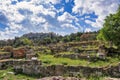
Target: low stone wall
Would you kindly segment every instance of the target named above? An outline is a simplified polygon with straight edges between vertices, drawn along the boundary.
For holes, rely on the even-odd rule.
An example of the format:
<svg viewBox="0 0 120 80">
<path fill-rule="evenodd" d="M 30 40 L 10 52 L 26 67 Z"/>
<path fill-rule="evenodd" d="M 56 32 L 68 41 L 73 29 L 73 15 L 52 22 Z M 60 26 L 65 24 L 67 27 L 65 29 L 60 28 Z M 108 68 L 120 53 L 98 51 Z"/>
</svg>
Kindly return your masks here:
<svg viewBox="0 0 120 80">
<path fill-rule="evenodd" d="M 25 48 L 19 48 L 17 49 L 13 49 L 12 53 L 12 57 L 17 59 L 20 58 L 25 58 L 26 52 Z"/>
<path fill-rule="evenodd" d="M 62 76 L 67 75 L 72 77 L 79 76 L 82 74 L 82 76 L 87 77 L 91 75 L 99 76 L 104 74 L 105 75 L 115 77 L 120 77 L 120 62 L 118 65 L 114 66 L 100 67 L 102 68 L 95 67 L 95 68 L 84 66 L 69 66 L 61 65 L 57 65 L 43 66 L 41 63 L 43 62 L 36 60 L 7 60 L 5 61 L 0 61 L 0 69 L 5 69 L 9 67 L 13 67 L 15 72 L 18 73 L 22 73 L 30 75 L 37 75 L 41 76 L 40 75 L 44 77 L 51 76 Z"/>
<path fill-rule="evenodd" d="M 81 46 L 85 46 L 92 45 L 96 46 L 100 45 L 100 42 L 98 41 L 82 41 L 84 42 L 79 42 L 71 43 L 73 42 L 68 43 L 69 47 Z"/>
<path fill-rule="evenodd" d="M 71 66 L 57 65 L 45 66 L 38 64 L 32 63 L 28 63 L 26 64 L 20 66 L 22 67 L 18 66 L 14 66 L 15 71 L 17 72 L 17 70 L 21 70 L 23 72 L 21 73 L 32 75 L 30 74 L 45 76 L 45 77 L 48 76 L 63 76 L 67 74 L 68 75 L 72 77 L 81 75 L 81 74 L 85 77 L 87 77 L 91 75 L 94 75 L 99 76 L 104 74 L 105 75 L 116 77 L 120 77 L 120 64 L 116 66 L 101 67 L 101 68 L 96 67 L 94 68 L 82 66 Z"/>
<path fill-rule="evenodd" d="M 73 59 L 79 59 L 92 60 L 98 58 L 95 56 L 82 55 L 78 53 L 73 53 L 75 54 L 57 54 L 53 56 L 56 57 L 60 57 Z"/>
<path fill-rule="evenodd" d="M 98 67 L 94 68 L 82 66 L 69 66 L 57 65 L 47 66 L 45 70 L 43 68 L 44 72 L 42 74 L 42 75 L 47 76 L 62 76 L 66 74 L 72 77 L 78 76 L 82 74 L 82 76 L 87 77 L 91 75 L 100 76 L 105 75 L 115 77 L 120 77 L 120 63 L 119 66 L 112 66 L 108 68 L 107 66 L 107 69 L 103 67 L 104 68 L 96 68 Z"/>
<path fill-rule="evenodd" d="M 39 75 L 41 65 L 41 61 L 35 60 L 27 60 L 23 61 L 15 60 L 14 62 L 13 60 L 13 64 L 14 70 L 18 73 L 22 73 L 32 75 L 30 74 Z"/>
<path fill-rule="evenodd" d="M 0 60 L 0 70 L 6 69 L 10 67 L 13 67 L 13 60 L 7 59 L 5 60 Z"/>
<path fill-rule="evenodd" d="M 9 52 L 3 52 L 5 53 L 1 53 L 0 56 L 0 60 L 3 59 L 7 59 L 11 58 L 11 53 Z"/>
</svg>

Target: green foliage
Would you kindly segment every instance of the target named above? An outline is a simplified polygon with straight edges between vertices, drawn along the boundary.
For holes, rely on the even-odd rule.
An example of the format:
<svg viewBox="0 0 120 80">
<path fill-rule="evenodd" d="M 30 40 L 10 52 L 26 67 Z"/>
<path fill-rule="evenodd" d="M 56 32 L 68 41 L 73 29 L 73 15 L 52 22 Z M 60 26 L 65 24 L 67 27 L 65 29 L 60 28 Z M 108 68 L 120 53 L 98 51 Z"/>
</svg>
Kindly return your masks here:
<svg viewBox="0 0 120 80">
<path fill-rule="evenodd" d="M 14 47 L 24 46 L 27 45 L 31 46 L 33 44 L 31 40 L 27 38 L 23 37 L 19 38 L 15 38 L 13 45 L 14 43 Z"/>
<path fill-rule="evenodd" d="M 110 14 L 110 15 L 106 17 L 105 22 L 102 29 L 100 31 L 98 37 L 97 35 L 97 39 L 105 41 L 110 41 L 117 46 L 120 47 L 120 33 L 119 35 L 120 27 L 120 7 L 116 14 Z"/>
<path fill-rule="evenodd" d="M 69 42 L 70 41 L 70 37 L 68 36 L 66 36 L 62 38 L 62 42 Z"/>
<path fill-rule="evenodd" d="M 21 42 L 25 45 L 32 45 L 32 41 L 27 38 L 26 39 L 25 37 L 21 39 Z"/>
<path fill-rule="evenodd" d="M 21 37 L 15 37 L 15 39 L 4 41 L 5 40 L 0 40 L 0 47 L 9 46 L 14 46 L 15 47 L 27 45 L 33 45 L 34 43 L 35 46 L 46 45 L 51 44 L 55 44 L 61 42 L 69 42 L 82 41 L 85 40 L 83 36 L 83 40 L 81 38 L 82 33 L 83 34 L 87 34 L 85 33 L 80 32 L 74 33 L 72 33 L 68 35 L 62 36 L 52 32 L 48 33 L 31 33 L 25 34 Z M 89 32 L 88 37 L 86 35 L 87 40 L 96 40 L 96 36 L 97 32 Z"/>
</svg>

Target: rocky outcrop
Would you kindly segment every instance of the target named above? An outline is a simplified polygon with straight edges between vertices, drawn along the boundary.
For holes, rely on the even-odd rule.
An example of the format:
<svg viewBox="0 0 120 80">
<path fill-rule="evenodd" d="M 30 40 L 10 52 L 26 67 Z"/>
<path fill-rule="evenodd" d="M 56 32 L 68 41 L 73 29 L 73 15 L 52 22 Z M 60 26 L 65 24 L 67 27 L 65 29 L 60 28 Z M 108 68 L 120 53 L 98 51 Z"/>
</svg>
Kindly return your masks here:
<svg viewBox="0 0 120 80">
<path fill-rule="evenodd" d="M 120 80 L 120 78 L 113 78 L 107 77 L 103 80 Z"/>
</svg>

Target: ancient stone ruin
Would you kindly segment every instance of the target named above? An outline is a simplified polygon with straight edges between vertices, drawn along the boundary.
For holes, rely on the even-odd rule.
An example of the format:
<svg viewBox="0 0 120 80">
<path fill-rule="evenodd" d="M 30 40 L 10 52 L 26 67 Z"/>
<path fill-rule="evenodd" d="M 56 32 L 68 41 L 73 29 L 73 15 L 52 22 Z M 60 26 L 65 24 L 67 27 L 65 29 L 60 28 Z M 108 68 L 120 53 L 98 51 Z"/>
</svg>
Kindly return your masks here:
<svg viewBox="0 0 120 80">
<path fill-rule="evenodd" d="M 16 58 L 14 59 L 22 58 L 31 59 L 33 57 L 37 57 L 37 55 L 34 51 L 33 49 L 24 47 L 17 48 L 13 48 L 9 46 L 7 47 L 5 47 L 3 51 L 4 52 L 0 52 L 1 54 L 0 55 L 0 59 L 5 59 Z"/>
<path fill-rule="evenodd" d="M 35 60 L 6 60 L 6 61 L 4 60 L 0 62 L 0 69 L 5 69 L 9 67 L 13 67 L 15 72 L 15 73 L 19 74 L 17 73 L 22 73 L 30 75 L 40 75 L 44 77 L 45 75 L 45 77 L 48 76 L 64 76 L 66 74 L 72 77 L 74 77 L 81 74 L 86 77 L 91 76 L 89 75 L 93 74 L 97 76 L 101 76 L 102 74 L 107 75 L 114 77 L 120 77 L 120 62 L 118 65 L 114 66 L 98 67 L 93 67 L 95 68 L 84 66 L 71 66 L 59 65 L 55 65 L 43 66 L 41 61 L 37 60 L 33 59 Z"/>
</svg>

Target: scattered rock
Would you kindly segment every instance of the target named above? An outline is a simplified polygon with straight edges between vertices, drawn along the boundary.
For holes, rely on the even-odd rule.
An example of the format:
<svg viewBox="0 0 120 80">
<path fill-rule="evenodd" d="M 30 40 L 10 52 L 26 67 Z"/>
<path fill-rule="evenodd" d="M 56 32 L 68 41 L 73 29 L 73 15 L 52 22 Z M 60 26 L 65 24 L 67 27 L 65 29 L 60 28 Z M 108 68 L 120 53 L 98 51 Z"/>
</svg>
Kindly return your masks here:
<svg viewBox="0 0 120 80">
<path fill-rule="evenodd" d="M 120 78 L 105 78 L 105 80 L 120 80 Z"/>
<path fill-rule="evenodd" d="M 58 76 L 54 76 L 52 77 L 47 77 L 39 79 L 37 80 L 83 80 L 83 79 L 72 77 L 66 77 Z"/>
</svg>

